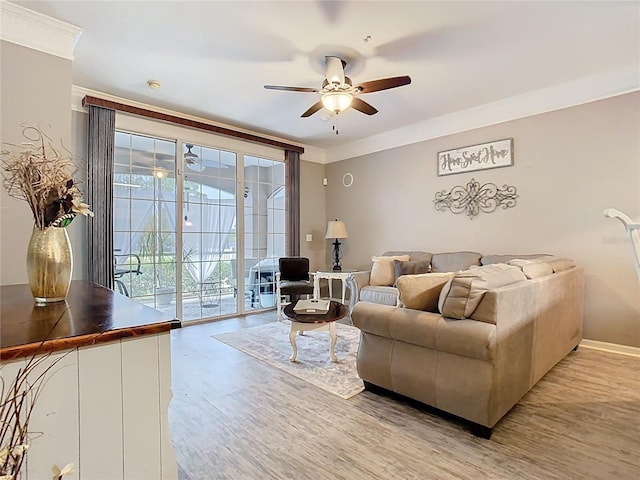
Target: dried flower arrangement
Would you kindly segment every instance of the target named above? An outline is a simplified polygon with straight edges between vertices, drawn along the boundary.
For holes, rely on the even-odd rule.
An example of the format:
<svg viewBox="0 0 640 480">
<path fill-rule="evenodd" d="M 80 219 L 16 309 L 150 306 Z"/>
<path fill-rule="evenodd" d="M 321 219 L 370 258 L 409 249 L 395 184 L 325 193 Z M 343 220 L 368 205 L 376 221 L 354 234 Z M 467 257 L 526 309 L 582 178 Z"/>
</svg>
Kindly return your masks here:
<svg viewBox="0 0 640 480">
<path fill-rule="evenodd" d="M 82 194 L 78 187 L 78 181 L 72 177 L 77 172 L 71 154 L 64 146 L 56 148 L 51 140 L 40 128 L 32 126 L 23 126 L 22 134 L 28 141 L 18 145 L 8 144 L 14 149 L 1 151 L 3 184 L 9 195 L 15 198 L 25 200 L 31 209 L 36 227 L 42 230 L 48 227 L 66 227 L 77 214 L 93 216 L 88 205 L 82 202 Z"/>
</svg>

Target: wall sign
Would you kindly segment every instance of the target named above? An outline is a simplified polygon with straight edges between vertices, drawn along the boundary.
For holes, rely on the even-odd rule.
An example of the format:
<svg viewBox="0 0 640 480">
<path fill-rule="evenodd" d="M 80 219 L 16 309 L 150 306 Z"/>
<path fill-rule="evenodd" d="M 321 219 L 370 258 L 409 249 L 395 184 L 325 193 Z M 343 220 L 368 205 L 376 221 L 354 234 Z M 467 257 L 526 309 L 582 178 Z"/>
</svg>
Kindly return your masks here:
<svg viewBox="0 0 640 480">
<path fill-rule="evenodd" d="M 509 166 L 513 165 L 513 139 L 511 138 L 445 151 L 438 153 L 438 176 L 441 176 L 474 171 Z"/>
</svg>

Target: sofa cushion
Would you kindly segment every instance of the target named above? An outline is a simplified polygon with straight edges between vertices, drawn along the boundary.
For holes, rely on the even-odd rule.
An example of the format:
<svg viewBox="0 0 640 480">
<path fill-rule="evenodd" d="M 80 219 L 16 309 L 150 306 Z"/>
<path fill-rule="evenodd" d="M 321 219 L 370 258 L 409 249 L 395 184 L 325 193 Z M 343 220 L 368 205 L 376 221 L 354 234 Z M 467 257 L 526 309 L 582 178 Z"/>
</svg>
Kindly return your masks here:
<svg viewBox="0 0 640 480">
<path fill-rule="evenodd" d="M 431 262 L 431 272 L 454 272 L 467 269 L 472 266 L 476 266 L 480 265 L 481 254 L 476 252 L 471 252 L 461 251 L 463 252 L 441 253 L 433 254 Z"/>
<path fill-rule="evenodd" d="M 538 258 L 548 256 L 548 254 L 538 254 L 516 255 L 512 255 L 509 254 L 505 255 L 486 255 L 481 258 L 481 265 L 487 265 L 499 263 L 507 263 L 512 260 L 517 259 L 525 259 L 529 260 Z"/>
<path fill-rule="evenodd" d="M 401 275 L 396 281 L 398 290 L 399 300 L 402 306 L 407 308 L 432 312 L 437 312 L 439 296 L 442 289 L 449 279 L 453 277 L 454 273 L 425 273 L 427 274 L 409 275 Z"/>
<path fill-rule="evenodd" d="M 441 291 L 438 307 L 443 316 L 458 319 L 470 318 L 481 301 L 486 291 L 525 280 L 527 279 L 519 267 L 502 264 L 494 264 L 485 266 L 471 268 L 465 271 L 456 273 L 454 277 L 448 281 Z"/>
<path fill-rule="evenodd" d="M 472 320 L 452 320 L 435 313 L 409 309 L 362 305 L 358 310 L 353 316 L 355 325 L 364 331 L 377 335 L 389 337 L 395 340 L 433 350 L 486 361 L 492 361 L 494 357 L 496 338 L 496 327 L 492 325 Z"/>
<path fill-rule="evenodd" d="M 544 259 L 552 268 L 554 273 L 560 272 L 572 268 L 576 266 L 573 260 L 567 258 L 553 257 L 547 257 Z"/>
<path fill-rule="evenodd" d="M 424 260 L 428 259 L 430 262 L 432 254 L 428 252 L 420 251 L 388 251 L 384 253 L 383 252 L 383 256 L 401 256 L 408 255 L 410 256 L 409 260 L 413 261 Z"/>
<path fill-rule="evenodd" d="M 519 267 L 528 279 L 533 279 L 548 275 L 553 274 L 553 269 L 551 265 L 540 259 L 529 260 L 525 259 L 514 259 L 507 262 L 508 265 L 516 266 Z"/>
<path fill-rule="evenodd" d="M 520 267 L 526 276 L 531 279 L 563 271 L 575 267 L 575 262 L 571 259 L 548 255 L 529 260 L 523 259 L 515 259 L 508 262 L 509 265 L 514 265 Z"/>
<path fill-rule="evenodd" d="M 397 305 L 398 297 L 398 292 L 397 288 L 388 286 L 364 286 L 360 292 L 360 301 L 394 306 Z"/>
<path fill-rule="evenodd" d="M 416 261 L 404 261 L 394 260 L 393 264 L 394 266 L 394 274 L 395 282 L 401 275 L 413 275 L 429 273 L 430 269 L 430 258 Z"/>
<path fill-rule="evenodd" d="M 373 263 L 371 271 L 369 284 L 373 286 L 392 286 L 395 280 L 393 260 L 407 261 L 410 259 L 409 255 L 400 255 L 398 256 L 373 256 L 372 259 Z"/>
</svg>

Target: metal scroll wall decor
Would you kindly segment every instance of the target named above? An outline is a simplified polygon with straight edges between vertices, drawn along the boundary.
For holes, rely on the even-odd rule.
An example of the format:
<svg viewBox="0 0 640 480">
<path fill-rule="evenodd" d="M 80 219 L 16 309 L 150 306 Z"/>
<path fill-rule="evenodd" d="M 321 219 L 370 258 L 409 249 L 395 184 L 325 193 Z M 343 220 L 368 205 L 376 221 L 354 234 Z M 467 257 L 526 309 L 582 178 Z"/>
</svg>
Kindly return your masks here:
<svg viewBox="0 0 640 480">
<path fill-rule="evenodd" d="M 487 183 L 480 185 L 474 178 L 465 186 L 455 186 L 448 193 L 445 189 L 436 193 L 434 201 L 436 210 L 443 211 L 450 209 L 452 213 L 456 214 L 465 213 L 472 219 L 481 211 L 487 213 L 493 212 L 500 206 L 504 209 L 511 208 L 515 206 L 518 197 L 515 186 L 504 185 L 501 188 L 493 183 Z"/>
</svg>

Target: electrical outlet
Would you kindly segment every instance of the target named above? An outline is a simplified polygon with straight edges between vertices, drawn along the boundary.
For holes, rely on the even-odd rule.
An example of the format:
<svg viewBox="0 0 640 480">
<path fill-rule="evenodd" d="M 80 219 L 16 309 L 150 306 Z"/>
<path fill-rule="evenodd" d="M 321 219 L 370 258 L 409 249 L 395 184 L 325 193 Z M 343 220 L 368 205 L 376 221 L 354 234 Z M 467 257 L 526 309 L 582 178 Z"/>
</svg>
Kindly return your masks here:
<svg viewBox="0 0 640 480">
<path fill-rule="evenodd" d="M 313 234 L 306 234 L 306 240 L 307 242 L 311 242 L 313 240 L 312 235 Z"/>
</svg>

